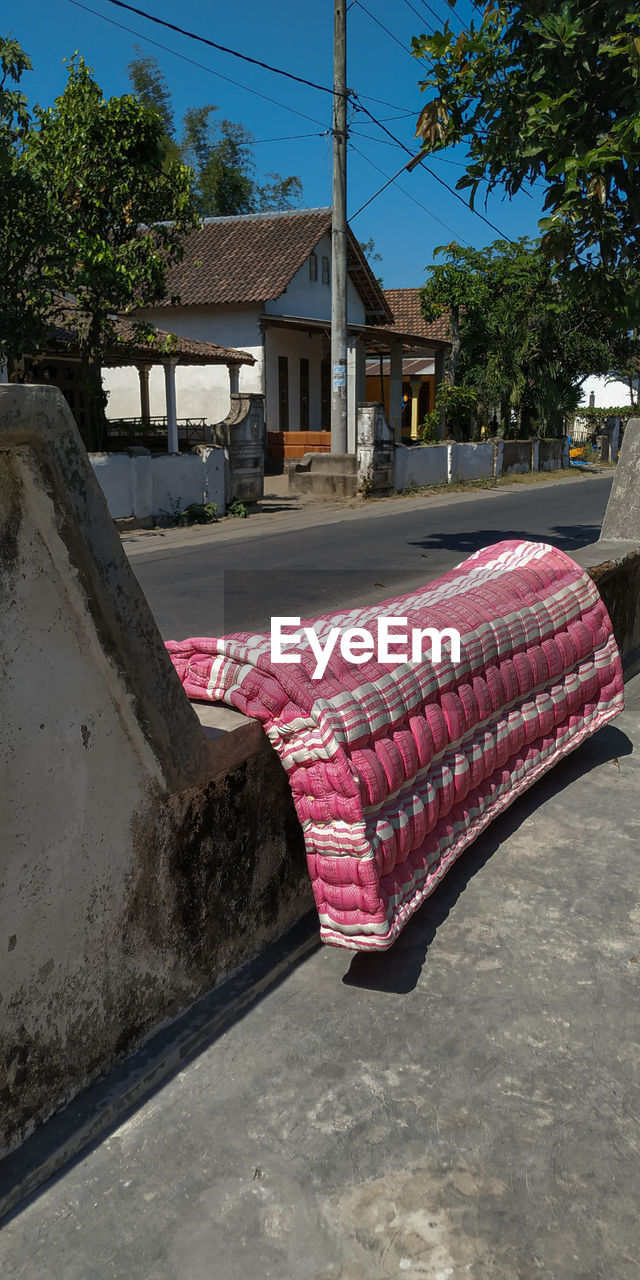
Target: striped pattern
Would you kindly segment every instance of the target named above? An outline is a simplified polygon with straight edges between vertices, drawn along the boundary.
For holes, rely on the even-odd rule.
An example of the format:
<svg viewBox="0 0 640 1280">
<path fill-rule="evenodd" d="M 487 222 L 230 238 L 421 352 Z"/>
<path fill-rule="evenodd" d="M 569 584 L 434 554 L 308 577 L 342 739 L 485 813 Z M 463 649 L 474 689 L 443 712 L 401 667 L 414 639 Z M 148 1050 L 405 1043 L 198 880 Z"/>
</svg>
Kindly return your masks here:
<svg viewBox="0 0 640 1280">
<path fill-rule="evenodd" d="M 312 620 L 321 642 L 331 628 L 364 627 L 375 637 L 378 617 L 406 618 L 406 628 L 457 628 L 461 635 L 461 661 L 453 665 L 444 646 L 442 662 L 349 664 L 334 650 L 322 680 L 311 680 L 317 660 L 305 642 L 291 652 L 300 653 L 300 665 L 271 664 L 269 636 L 242 634 L 215 639 L 193 639 L 167 646 L 189 697 L 222 701 L 261 721 L 286 770 L 303 830 L 323 941 L 359 950 L 387 948 L 459 855 L 489 823 L 550 767 L 623 709 L 622 667 L 606 609 L 593 582 L 567 555 L 547 545 L 511 540 L 484 549 L 444 576 L 416 592 L 367 608 L 357 608 Z"/>
</svg>

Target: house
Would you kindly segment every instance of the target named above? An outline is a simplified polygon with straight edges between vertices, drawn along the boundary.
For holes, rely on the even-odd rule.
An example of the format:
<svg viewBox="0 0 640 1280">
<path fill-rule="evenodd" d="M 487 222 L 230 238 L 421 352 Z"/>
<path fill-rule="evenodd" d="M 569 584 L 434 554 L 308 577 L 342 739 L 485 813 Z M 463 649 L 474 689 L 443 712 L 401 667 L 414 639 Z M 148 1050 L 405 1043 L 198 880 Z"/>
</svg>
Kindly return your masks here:
<svg viewBox="0 0 640 1280">
<path fill-rule="evenodd" d="M 215 424 L 227 417 L 232 389 L 263 395 L 271 457 L 290 458 L 330 448 L 331 208 L 206 219 L 201 229 L 189 236 L 183 261 L 169 272 L 167 300 L 161 305 L 140 313 L 142 318 L 183 338 L 240 348 L 252 356 L 255 364 L 242 366 L 231 381 L 213 366 L 190 370 L 176 369 L 176 391 L 181 414 Z M 366 359 L 384 357 L 390 362 L 391 415 L 400 430 L 403 351 L 437 361 L 448 345 L 446 338 L 415 333 L 404 334 L 353 233 L 348 230 L 348 313 L 349 451 L 355 450 L 356 404 L 366 399 Z M 104 384 L 109 393 L 109 417 L 130 417 L 139 394 L 130 370 L 105 370 Z M 163 390 L 160 378 L 152 371 L 149 383 L 151 414 L 161 411 Z"/>
<path fill-rule="evenodd" d="M 434 321 L 427 322 L 422 315 L 418 288 L 384 289 L 385 298 L 394 318 L 393 329 L 404 335 L 405 353 L 402 364 L 402 417 L 401 428 L 403 439 L 417 439 L 419 425 L 434 407 L 436 386 L 442 379 L 444 358 L 451 341 L 448 315 L 444 313 Z M 375 399 L 382 400 L 389 416 L 390 361 L 367 360 L 366 396 L 368 400 Z M 416 345 L 414 352 L 406 350 L 408 335 L 415 335 Z M 433 353 L 425 352 L 421 345 L 424 341 L 437 347 Z"/>
<path fill-rule="evenodd" d="M 253 357 L 247 352 L 174 335 L 157 325 L 142 333 L 131 320 L 122 317 L 114 318 L 114 340 L 104 355 L 103 384 L 108 380 L 111 366 L 130 380 L 127 414 L 121 417 L 110 412 L 106 437 L 102 417 L 93 398 L 87 395 L 76 334 L 77 306 L 69 296 L 52 316 L 48 339 L 44 349 L 11 364 L 12 380 L 58 387 L 67 401 L 87 447 L 113 449 L 133 441 L 177 453 L 180 441 L 188 446 L 205 440 L 204 418 L 178 418 L 175 391 L 176 371 L 213 369 L 228 382 L 237 380 L 239 367 L 254 364 Z M 151 376 L 155 379 L 155 414 L 151 412 L 149 385 Z"/>
</svg>

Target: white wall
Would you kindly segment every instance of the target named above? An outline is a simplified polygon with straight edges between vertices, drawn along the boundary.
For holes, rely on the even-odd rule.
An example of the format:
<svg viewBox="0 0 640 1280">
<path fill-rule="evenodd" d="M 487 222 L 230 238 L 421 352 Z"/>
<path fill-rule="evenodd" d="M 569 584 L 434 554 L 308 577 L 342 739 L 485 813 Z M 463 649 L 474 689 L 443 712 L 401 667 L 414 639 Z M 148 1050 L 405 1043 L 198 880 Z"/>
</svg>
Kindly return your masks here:
<svg viewBox="0 0 640 1280">
<path fill-rule="evenodd" d="M 141 311 L 140 317 L 175 335 L 246 351 L 255 358 L 257 364 L 240 366 L 238 390 L 263 394 L 263 335 L 258 323 L 263 308 L 254 304 L 236 306 L 159 308 Z M 228 415 L 230 404 L 229 372 L 225 365 L 179 365 L 176 370 L 177 417 L 204 417 L 210 424 L 220 422 Z M 136 368 L 103 369 L 103 385 L 109 396 L 107 415 L 109 419 L 140 416 L 140 395 L 138 374 Z M 164 415 L 166 411 L 164 371 L 160 365 L 152 366 L 149 381 L 151 415 Z"/>
<path fill-rule="evenodd" d="M 89 458 L 95 475 L 106 498 L 110 515 L 115 519 L 131 518 L 144 519 L 166 513 L 170 514 L 192 503 L 215 503 L 219 516 L 225 514 L 225 452 L 221 447 L 209 446 L 189 454 L 152 456 L 147 454 L 131 457 L 126 454 L 90 454 Z"/>
<path fill-rule="evenodd" d="M 282 356 L 288 356 L 289 390 L 289 430 L 299 430 L 300 382 L 300 358 L 309 358 L 310 403 L 309 408 L 309 431 L 322 430 L 321 413 L 321 366 L 323 351 L 323 340 L 321 335 L 315 334 L 311 337 L 305 332 L 268 326 L 265 335 L 265 409 L 267 430 L 279 431 L 278 358 Z"/>
<path fill-rule="evenodd" d="M 264 313 L 331 320 L 331 239 L 328 234 L 322 237 L 315 250 L 318 266 L 317 281 L 310 280 L 309 260 L 307 258 L 286 289 L 278 298 L 265 302 Z M 350 278 L 347 287 L 347 308 L 348 320 L 352 323 L 365 324 L 365 307 Z M 329 284 L 322 284 L 322 257 L 327 257 L 329 262 Z"/>
<path fill-rule="evenodd" d="M 621 407 L 632 403 L 628 385 L 620 381 L 609 381 L 603 376 L 588 377 L 582 385 L 582 403 L 585 407 L 589 406 L 592 391 L 595 397 L 595 408 L 602 408 Z"/>
</svg>

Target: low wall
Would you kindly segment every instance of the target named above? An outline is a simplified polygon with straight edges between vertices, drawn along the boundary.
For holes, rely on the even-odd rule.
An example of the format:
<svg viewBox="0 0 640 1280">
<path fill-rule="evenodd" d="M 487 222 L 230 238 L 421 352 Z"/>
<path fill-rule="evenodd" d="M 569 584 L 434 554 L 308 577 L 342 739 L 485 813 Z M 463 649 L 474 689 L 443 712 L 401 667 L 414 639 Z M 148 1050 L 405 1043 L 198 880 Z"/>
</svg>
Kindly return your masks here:
<svg viewBox="0 0 640 1280">
<path fill-rule="evenodd" d="M 225 496 L 226 451 L 216 446 L 200 446 L 190 453 L 153 455 L 141 449 L 120 454 L 92 453 L 89 457 L 94 473 L 107 500 L 110 515 L 115 519 L 132 518 L 141 520 L 182 509 L 191 503 L 215 502 L 218 514 L 223 515 L 226 509 Z"/>
<path fill-rule="evenodd" d="M 505 441 L 501 440 L 464 443 L 451 442 L 439 445 L 395 446 L 395 490 L 402 491 L 410 488 L 485 479 L 495 476 L 540 470 L 549 471 L 569 467 L 568 440 L 541 440 Z"/>
<path fill-rule="evenodd" d="M 539 447 L 538 470 L 543 471 L 549 471 L 563 468 L 564 462 L 564 439 L 558 439 L 556 440 L 539 440 Z"/>
<path fill-rule="evenodd" d="M 448 444 L 449 460 L 448 466 L 449 476 L 449 482 L 453 483 L 462 481 L 488 478 L 494 475 L 494 447 L 493 442 L 463 444 L 455 443 Z"/>
<path fill-rule="evenodd" d="M 499 474 L 505 475 L 532 472 L 532 440 L 503 440 L 502 445 L 502 453 L 501 466 Z"/>
<path fill-rule="evenodd" d="M 311 898 L 302 837 L 285 773 L 258 724 L 247 726 L 252 743 L 237 750 L 237 730 L 208 739 L 184 693 L 123 549 L 64 398 L 55 388 L 1 386 L 0 391 L 0 594 L 5 602 L 1 638 L 0 791 L 4 799 L 0 853 L 0 904 L 2 1037 L 0 1044 L 0 1155 L 16 1148 L 32 1130 L 171 1018 L 281 935 L 309 909 Z M 112 501 L 117 495 L 123 467 L 116 463 Z"/>
<path fill-rule="evenodd" d="M 444 484 L 448 483 L 448 446 L 443 444 L 430 446 L 397 446 L 395 452 L 395 489 L 399 491 L 414 487 Z"/>
</svg>

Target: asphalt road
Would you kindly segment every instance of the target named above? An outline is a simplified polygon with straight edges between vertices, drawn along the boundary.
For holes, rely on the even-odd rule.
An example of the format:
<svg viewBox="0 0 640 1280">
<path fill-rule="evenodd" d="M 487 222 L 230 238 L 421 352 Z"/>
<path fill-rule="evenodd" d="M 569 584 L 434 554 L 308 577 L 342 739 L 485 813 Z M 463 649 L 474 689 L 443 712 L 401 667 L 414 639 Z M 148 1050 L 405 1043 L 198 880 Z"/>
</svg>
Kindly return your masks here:
<svg viewBox="0 0 640 1280">
<path fill-rule="evenodd" d="M 328 611 L 395 596 L 439 575 L 482 546 L 513 536 L 548 541 L 569 552 L 597 539 L 611 485 L 611 476 L 573 476 L 564 482 L 523 485 L 513 489 L 484 490 L 448 500 L 392 503 L 360 512 L 331 513 L 331 523 L 282 529 L 269 525 L 270 516 L 245 522 L 230 538 L 216 540 L 216 527 L 206 543 L 158 546 L 146 551 L 138 544 L 132 555 L 132 564 L 165 639 L 267 630 L 274 614 L 308 618 Z"/>
</svg>

